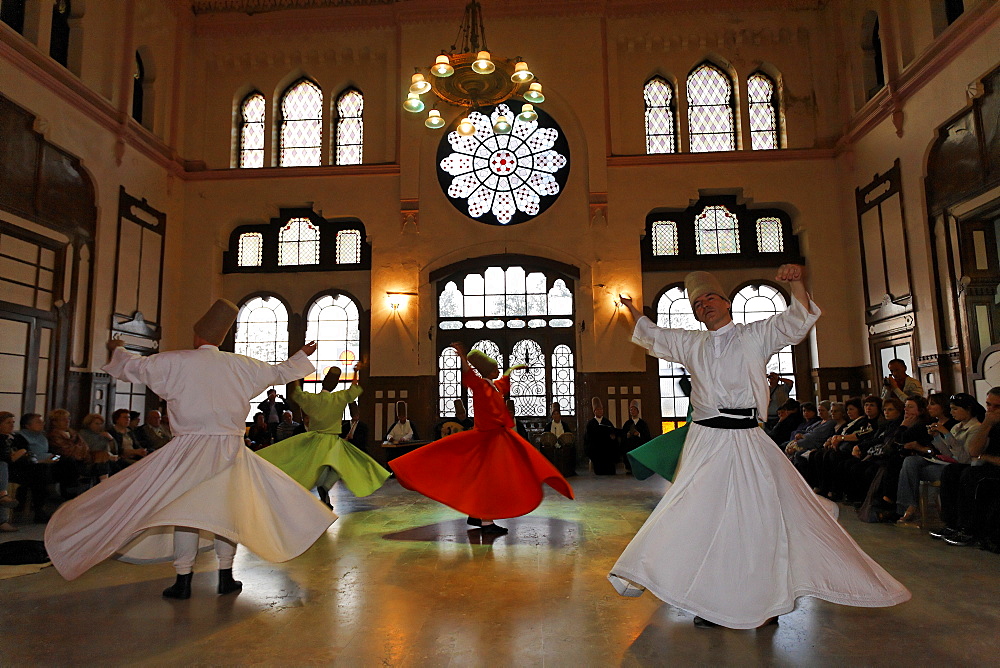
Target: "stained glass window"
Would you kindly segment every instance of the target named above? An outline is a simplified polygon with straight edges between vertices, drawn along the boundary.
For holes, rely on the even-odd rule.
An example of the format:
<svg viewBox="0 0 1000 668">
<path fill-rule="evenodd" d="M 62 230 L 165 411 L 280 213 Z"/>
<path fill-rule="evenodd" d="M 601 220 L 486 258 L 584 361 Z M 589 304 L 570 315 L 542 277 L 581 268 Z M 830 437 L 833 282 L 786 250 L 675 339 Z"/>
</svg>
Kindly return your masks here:
<svg viewBox="0 0 1000 668">
<path fill-rule="evenodd" d="M 766 150 L 779 148 L 779 130 L 778 126 L 780 109 L 777 86 L 771 78 L 760 72 L 755 72 L 748 79 L 749 114 L 751 135 L 751 145 L 753 150 Z"/>
<path fill-rule="evenodd" d="M 572 349 L 563 343 L 555 347 L 551 357 L 551 391 L 552 401 L 559 401 L 563 415 L 575 415 L 575 372 L 574 355 Z"/>
<path fill-rule="evenodd" d="M 717 67 L 708 63 L 698 66 L 689 76 L 687 82 L 688 114 L 691 152 L 732 151 L 736 149 L 735 100 L 732 82 L 729 76 Z"/>
<path fill-rule="evenodd" d="M 335 165 L 349 165 L 362 164 L 363 134 L 363 96 L 361 92 L 355 89 L 348 89 L 339 96 L 336 103 Z"/>
<path fill-rule="evenodd" d="M 340 230 L 336 236 L 336 264 L 357 264 L 361 262 L 361 235 L 359 230 Z"/>
<path fill-rule="evenodd" d="M 732 299 L 732 316 L 735 323 L 750 323 L 767 318 L 782 312 L 787 308 L 787 303 L 784 297 L 776 288 L 766 284 L 744 286 Z M 782 376 L 793 377 L 795 372 L 792 346 L 787 346 L 771 357 L 767 364 L 767 372 L 775 372 Z"/>
<path fill-rule="evenodd" d="M 673 153 L 677 152 L 676 137 L 675 108 L 673 86 L 661 77 L 657 76 L 649 80 L 644 87 L 646 146 L 647 154 Z"/>
<path fill-rule="evenodd" d="M 317 166 L 321 164 L 323 91 L 311 81 L 303 79 L 296 83 L 285 92 L 281 102 L 282 119 L 280 137 L 280 166 Z"/>
<path fill-rule="evenodd" d="M 531 339 L 524 339 L 516 342 L 512 349 L 510 362 L 511 366 L 523 364 L 529 368 L 512 372 L 510 398 L 515 401 L 515 415 L 545 415 L 547 411 L 546 374 L 546 359 L 539 344 Z"/>
<path fill-rule="evenodd" d="M 306 341 L 315 340 L 318 345 L 316 352 L 309 358 L 318 369 L 303 380 L 303 390 L 318 393 L 322 388 L 322 379 L 332 366 L 337 366 L 342 370 L 341 381 L 342 389 L 354 379 L 354 365 L 361 359 L 359 310 L 356 303 L 345 295 L 325 295 L 316 300 L 308 309 Z"/>
<path fill-rule="evenodd" d="M 773 217 L 761 217 L 756 222 L 756 232 L 758 251 L 762 253 L 780 253 L 784 251 L 782 224 L 779 218 Z"/>
<path fill-rule="evenodd" d="M 238 259 L 238 266 L 245 267 L 258 267 L 262 265 L 262 257 L 263 235 L 260 233 L 244 233 L 239 236 Z"/>
<path fill-rule="evenodd" d="M 731 254 L 740 252 L 739 227 L 737 216 L 721 205 L 708 206 L 695 218 L 696 248 L 697 254 Z"/>
<path fill-rule="evenodd" d="M 524 328 L 524 317 L 537 316 L 527 323 L 529 327 L 561 327 L 574 325 L 571 317 L 546 317 L 548 316 L 573 316 L 573 294 L 563 278 L 556 278 L 550 282 L 543 272 L 526 272 L 522 266 L 489 267 L 482 273 L 469 273 L 462 278 L 462 289 L 455 280 L 447 282 L 439 297 L 438 316 L 450 323 L 457 318 L 469 318 L 463 325 L 467 328 Z M 461 324 L 448 324 L 448 329 L 461 328 Z M 489 318 L 485 325 L 480 318 Z"/>
<path fill-rule="evenodd" d="M 277 298 L 264 296 L 250 299 L 239 309 L 236 325 L 234 352 L 273 364 L 285 361 L 288 357 L 288 315 L 284 304 Z M 257 405 L 266 398 L 267 388 L 249 401 L 247 421 L 252 421 Z M 272 386 L 279 393 L 283 393 L 283 386 Z"/>
<path fill-rule="evenodd" d="M 439 358 L 438 370 L 439 390 L 439 415 L 443 417 L 454 417 L 455 413 L 453 400 L 464 397 L 461 379 L 461 361 L 456 352 L 453 348 L 449 347 L 444 349 Z"/>
<path fill-rule="evenodd" d="M 677 363 L 659 359 L 658 366 L 660 393 L 660 409 L 663 433 L 684 425 L 689 405 L 689 399 L 682 389 L 682 382 L 689 378 L 685 368 Z M 679 329 L 697 330 L 705 327 L 694 318 L 686 290 L 681 286 L 674 286 L 665 291 L 658 300 L 656 306 L 658 326 Z"/>
<path fill-rule="evenodd" d="M 665 256 L 678 255 L 678 234 L 677 223 L 673 221 L 657 221 L 652 224 L 652 242 L 653 254 L 657 256 Z"/>
<path fill-rule="evenodd" d="M 265 109 L 266 105 L 264 96 L 257 91 L 247 96 L 241 105 L 240 150 L 240 168 L 258 168 L 264 165 Z"/>
<path fill-rule="evenodd" d="M 499 368 L 504 370 L 504 358 L 496 342 L 489 340 L 479 340 L 470 348 L 482 352 L 496 361 Z M 474 407 L 472 394 L 467 388 L 465 391 L 465 402 L 469 416 L 474 416 Z"/>
<path fill-rule="evenodd" d="M 529 122 L 523 120 L 505 103 L 492 108 L 486 107 L 467 115 L 477 130 L 470 136 L 463 136 L 453 129 L 442 138 L 438 151 L 439 181 L 449 200 L 459 211 L 480 222 L 503 225 L 521 223 L 538 215 L 552 204 L 565 186 L 569 171 L 568 144 L 553 119 L 536 107 L 537 119 Z M 494 134 L 492 127 L 501 115 L 513 126 L 509 134 Z"/>
<path fill-rule="evenodd" d="M 282 227 L 279 233 L 279 266 L 311 265 L 319 263 L 320 245 L 320 233 L 318 228 L 307 218 L 298 217 L 290 219 L 286 225 Z"/>
</svg>

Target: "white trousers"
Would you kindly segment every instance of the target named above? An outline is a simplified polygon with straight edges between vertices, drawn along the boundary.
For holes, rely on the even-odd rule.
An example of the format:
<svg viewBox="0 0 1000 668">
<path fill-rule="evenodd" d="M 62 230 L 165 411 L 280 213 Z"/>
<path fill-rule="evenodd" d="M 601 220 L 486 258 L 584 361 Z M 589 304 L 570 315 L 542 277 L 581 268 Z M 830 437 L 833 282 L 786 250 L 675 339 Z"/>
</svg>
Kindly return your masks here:
<svg viewBox="0 0 1000 668">
<path fill-rule="evenodd" d="M 197 556 L 199 539 L 199 530 L 186 527 L 175 527 L 174 534 L 174 566 L 178 575 L 183 575 L 191 573 Z M 236 548 L 236 544 L 216 535 L 214 548 L 217 556 L 219 569 L 232 569 Z"/>
</svg>

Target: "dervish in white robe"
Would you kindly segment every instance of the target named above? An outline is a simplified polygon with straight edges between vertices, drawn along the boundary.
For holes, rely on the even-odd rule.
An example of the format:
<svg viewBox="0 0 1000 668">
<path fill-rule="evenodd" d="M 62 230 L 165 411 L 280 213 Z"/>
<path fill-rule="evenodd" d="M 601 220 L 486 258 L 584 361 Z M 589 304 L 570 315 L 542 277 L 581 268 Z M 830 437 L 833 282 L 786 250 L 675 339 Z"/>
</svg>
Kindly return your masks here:
<svg viewBox="0 0 1000 668">
<path fill-rule="evenodd" d="M 819 317 L 819 308 L 809 299 L 808 307 L 796 297 L 785 311 L 768 319 L 746 324 L 727 323 L 715 332 L 660 328 L 644 316 L 637 319 L 632 340 L 658 358 L 681 364 L 692 373 L 693 418 L 674 482 L 609 573 L 609 579 L 622 596 L 639 596 L 645 588 L 667 603 L 692 612 L 711 623 L 737 629 L 755 628 L 794 609 L 796 597 L 812 596 L 839 604 L 868 607 L 892 606 L 910 599 L 910 592 L 867 555 L 837 521 L 837 505 L 816 495 L 772 440 L 750 419 L 751 428 L 727 429 L 708 427 L 694 422 L 727 416 L 720 409 L 756 408 L 758 416 L 765 416 L 770 395 L 764 368 L 771 356 L 787 345 L 801 342 Z"/>
<path fill-rule="evenodd" d="M 144 384 L 166 401 L 174 437 L 167 445 L 58 508 L 45 529 L 45 547 L 55 567 L 69 581 L 111 556 L 133 563 L 169 560 L 174 556 L 174 528 L 178 526 L 177 573 L 190 575 L 198 542 L 206 548 L 214 537 L 220 564 L 220 593 L 224 593 L 221 571 L 231 566 L 236 543 L 241 543 L 266 560 L 280 562 L 294 558 L 311 546 L 337 518 L 331 511 L 288 476 L 244 446 L 245 419 L 249 400 L 270 386 L 301 378 L 315 370 L 304 351 L 299 351 L 287 361 L 273 365 L 248 357 L 220 351 L 215 345 L 203 345 L 196 349 L 166 352 L 143 357 L 117 347 L 104 370 L 119 380 Z"/>
</svg>

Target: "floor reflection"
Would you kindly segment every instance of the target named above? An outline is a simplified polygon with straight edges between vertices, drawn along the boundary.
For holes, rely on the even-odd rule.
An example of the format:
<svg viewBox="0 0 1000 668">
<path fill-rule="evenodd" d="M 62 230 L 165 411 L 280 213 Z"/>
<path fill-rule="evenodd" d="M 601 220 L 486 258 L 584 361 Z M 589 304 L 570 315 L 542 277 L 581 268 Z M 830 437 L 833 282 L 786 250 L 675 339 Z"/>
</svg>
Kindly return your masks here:
<svg viewBox="0 0 1000 668">
<path fill-rule="evenodd" d="M 397 541 L 444 542 L 478 544 L 492 544 L 497 541 L 507 545 L 527 545 L 538 546 L 545 545 L 556 548 L 579 546 L 583 540 L 580 522 L 551 518 L 526 516 L 519 518 L 498 520 L 498 524 L 507 528 L 509 532 L 505 535 L 485 534 L 476 527 L 470 527 L 463 518 L 415 527 L 383 535 L 382 539 Z"/>
</svg>

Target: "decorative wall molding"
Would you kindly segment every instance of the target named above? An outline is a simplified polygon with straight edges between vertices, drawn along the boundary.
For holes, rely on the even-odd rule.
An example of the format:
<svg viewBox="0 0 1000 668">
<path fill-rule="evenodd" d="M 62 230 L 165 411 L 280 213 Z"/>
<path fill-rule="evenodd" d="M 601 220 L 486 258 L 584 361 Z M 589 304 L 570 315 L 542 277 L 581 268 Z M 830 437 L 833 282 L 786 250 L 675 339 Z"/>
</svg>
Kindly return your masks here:
<svg viewBox="0 0 1000 668">
<path fill-rule="evenodd" d="M 703 153 L 690 153 L 622 155 L 610 156 L 607 161 L 608 167 L 623 167 L 663 165 L 728 163 L 751 162 L 758 163 L 768 161 L 830 160 L 837 157 L 838 151 L 834 149 L 782 149 L 778 150 L 749 150 Z"/>
</svg>

